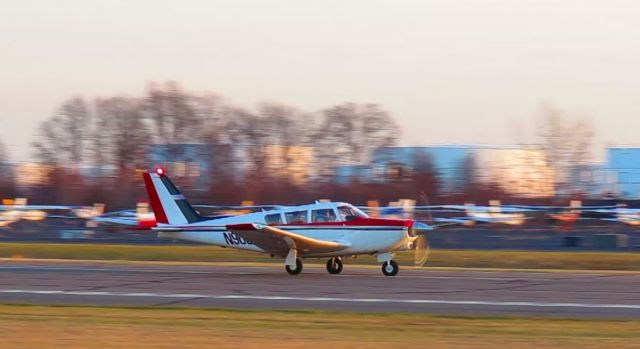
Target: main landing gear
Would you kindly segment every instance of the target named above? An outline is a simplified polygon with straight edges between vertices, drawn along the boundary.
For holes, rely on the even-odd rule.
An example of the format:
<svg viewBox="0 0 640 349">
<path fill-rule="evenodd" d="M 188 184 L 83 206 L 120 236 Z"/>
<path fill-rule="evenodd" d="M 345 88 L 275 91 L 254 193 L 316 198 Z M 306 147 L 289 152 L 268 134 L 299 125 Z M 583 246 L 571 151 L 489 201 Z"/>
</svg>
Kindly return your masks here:
<svg viewBox="0 0 640 349">
<path fill-rule="evenodd" d="M 326 264 L 326 268 L 329 273 L 332 274 L 338 274 L 342 271 L 343 267 L 343 264 L 340 257 L 335 257 L 330 259 L 329 259 Z"/>
<path fill-rule="evenodd" d="M 328 260 L 326 264 L 326 268 L 328 273 L 333 274 L 340 274 L 343 269 L 343 263 L 340 257 L 333 257 Z M 383 260 L 382 267 L 382 273 L 386 276 L 395 276 L 399 270 L 399 266 L 397 262 L 391 259 Z M 295 258 L 295 266 L 287 264 L 285 266 L 287 273 L 291 275 L 296 275 L 300 274 L 303 268 L 303 263 L 299 258 Z M 383 258 L 387 258 L 389 256 L 380 256 Z"/>
<path fill-rule="evenodd" d="M 382 265 L 382 271 L 385 276 L 394 276 L 398 273 L 399 269 L 399 265 L 393 260 L 388 260 L 390 261 L 385 261 Z"/>
<path fill-rule="evenodd" d="M 303 265 L 302 261 L 298 258 L 296 258 L 295 261 L 295 268 L 290 267 L 292 266 L 286 265 L 285 264 L 285 268 L 287 272 L 291 275 L 295 275 L 299 274 L 302 270 L 303 269 Z"/>
</svg>

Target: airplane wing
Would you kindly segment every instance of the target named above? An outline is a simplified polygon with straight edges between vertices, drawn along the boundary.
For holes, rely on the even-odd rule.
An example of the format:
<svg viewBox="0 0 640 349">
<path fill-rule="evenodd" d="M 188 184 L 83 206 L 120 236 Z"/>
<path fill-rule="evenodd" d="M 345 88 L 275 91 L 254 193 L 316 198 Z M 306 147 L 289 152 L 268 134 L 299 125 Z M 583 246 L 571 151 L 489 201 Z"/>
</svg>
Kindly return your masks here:
<svg viewBox="0 0 640 349">
<path fill-rule="evenodd" d="M 433 222 L 441 224 L 461 224 L 463 225 L 473 221 L 470 217 L 454 217 L 452 218 L 435 218 L 434 217 Z"/>
<path fill-rule="evenodd" d="M 438 230 L 441 228 L 453 226 L 459 226 L 468 225 L 469 223 L 473 223 L 473 221 L 469 219 L 464 218 L 434 218 L 426 220 L 415 220 L 421 222 L 427 224 L 434 230 Z"/>
<path fill-rule="evenodd" d="M 636 214 L 640 213 L 640 209 L 632 208 L 624 208 L 616 207 L 618 208 L 600 209 L 585 209 L 581 211 L 588 212 L 596 213 L 615 214 Z"/>
<path fill-rule="evenodd" d="M 275 254 L 286 254 L 290 249 L 295 248 L 300 254 L 323 253 L 337 251 L 350 247 L 350 243 L 342 242 L 314 239 L 271 226 L 260 224 L 234 224 L 225 226 L 228 230 L 239 235 L 267 252 Z"/>
<path fill-rule="evenodd" d="M 65 210 L 70 210 L 74 208 L 74 206 L 47 205 L 0 205 L 0 211 L 9 210 Z"/>
<path fill-rule="evenodd" d="M 502 213 L 516 213 L 535 212 L 540 210 L 535 208 L 531 206 L 527 207 L 523 206 L 513 206 L 509 205 L 491 206 L 467 205 L 443 205 L 442 208 L 453 210 L 463 211 L 486 212 L 490 212 L 498 210 Z"/>
<path fill-rule="evenodd" d="M 103 223 L 116 225 L 133 226 L 139 228 L 149 228 L 156 225 L 155 216 L 151 213 L 138 213 L 134 210 L 129 209 L 125 210 L 106 213 L 92 218 L 89 220 L 97 223 Z"/>
<path fill-rule="evenodd" d="M 110 217 L 104 216 L 99 216 L 92 219 L 95 222 L 103 223 L 107 223 L 121 225 L 125 225 L 134 226 L 138 225 L 138 221 L 137 218 L 133 217 L 124 217 L 108 216 Z"/>
<path fill-rule="evenodd" d="M 195 208 L 203 208 L 221 210 L 250 210 L 258 212 L 263 211 L 267 211 L 271 210 L 287 208 L 289 206 L 281 205 L 249 205 L 245 206 L 239 205 L 191 205 Z"/>
</svg>

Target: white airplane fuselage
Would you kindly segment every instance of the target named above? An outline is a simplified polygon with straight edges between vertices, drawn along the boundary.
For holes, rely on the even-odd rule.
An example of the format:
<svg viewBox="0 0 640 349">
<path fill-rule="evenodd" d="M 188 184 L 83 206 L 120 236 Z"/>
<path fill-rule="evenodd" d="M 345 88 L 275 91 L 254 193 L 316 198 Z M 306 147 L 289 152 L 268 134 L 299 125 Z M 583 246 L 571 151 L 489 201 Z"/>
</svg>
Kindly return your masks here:
<svg viewBox="0 0 640 349">
<path fill-rule="evenodd" d="M 163 238 L 185 240 L 250 251 L 266 253 L 266 252 L 251 242 L 226 229 L 227 225 L 246 223 L 265 224 L 311 238 L 340 242 L 350 247 L 336 252 L 316 253 L 307 253 L 299 251 L 300 256 L 312 257 L 339 256 L 380 253 L 408 249 L 415 238 L 409 235 L 409 226 L 399 226 L 381 225 L 390 220 L 370 218 L 363 214 L 350 221 L 342 220 L 339 214 L 339 207 L 347 207 L 354 209 L 351 205 L 344 203 L 319 203 L 289 208 L 260 212 L 237 216 L 221 218 L 188 224 L 182 227 L 159 224 L 157 228 L 159 237 Z M 311 217 L 313 210 L 329 210 L 333 211 L 340 221 L 334 222 L 312 222 Z M 285 223 L 287 213 L 298 212 L 305 211 L 306 223 Z M 282 223 L 278 224 L 270 224 L 265 217 L 280 216 Z"/>
</svg>

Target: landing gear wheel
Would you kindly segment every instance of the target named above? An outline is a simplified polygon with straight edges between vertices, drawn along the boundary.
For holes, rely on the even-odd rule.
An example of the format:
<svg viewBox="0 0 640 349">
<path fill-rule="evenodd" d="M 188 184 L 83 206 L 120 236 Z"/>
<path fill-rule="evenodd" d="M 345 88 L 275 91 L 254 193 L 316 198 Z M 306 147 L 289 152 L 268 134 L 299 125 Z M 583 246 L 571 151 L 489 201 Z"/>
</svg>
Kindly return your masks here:
<svg viewBox="0 0 640 349">
<path fill-rule="evenodd" d="M 330 259 L 329 259 L 326 264 L 326 268 L 329 273 L 332 274 L 340 274 L 343 268 L 343 264 L 340 257 L 335 257 Z"/>
<path fill-rule="evenodd" d="M 389 260 L 391 261 L 384 262 L 382 265 L 382 271 L 385 276 L 394 276 L 398 273 L 399 269 L 399 265 L 393 260 Z"/>
<path fill-rule="evenodd" d="M 299 274 L 302 270 L 303 268 L 303 264 L 299 258 L 296 258 L 296 265 L 295 269 L 293 269 L 288 265 L 285 266 L 286 271 L 291 275 L 295 275 Z"/>
</svg>

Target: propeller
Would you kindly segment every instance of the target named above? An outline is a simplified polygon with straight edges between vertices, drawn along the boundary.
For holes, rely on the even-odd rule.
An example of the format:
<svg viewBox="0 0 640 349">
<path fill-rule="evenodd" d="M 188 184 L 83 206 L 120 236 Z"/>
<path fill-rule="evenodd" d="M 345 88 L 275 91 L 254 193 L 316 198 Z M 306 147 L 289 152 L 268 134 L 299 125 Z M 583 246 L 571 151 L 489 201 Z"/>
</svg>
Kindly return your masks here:
<svg viewBox="0 0 640 349">
<path fill-rule="evenodd" d="M 417 236 L 413 243 L 414 255 L 414 265 L 421 267 L 425 264 L 428 258 L 430 247 L 428 241 L 426 237 L 426 232 L 434 229 L 425 223 L 415 222 L 413 228 L 414 232 Z"/>
<path fill-rule="evenodd" d="M 414 242 L 414 265 L 418 267 L 424 266 L 428 258 L 430 248 L 427 240 L 425 235 L 420 235 Z"/>
</svg>

